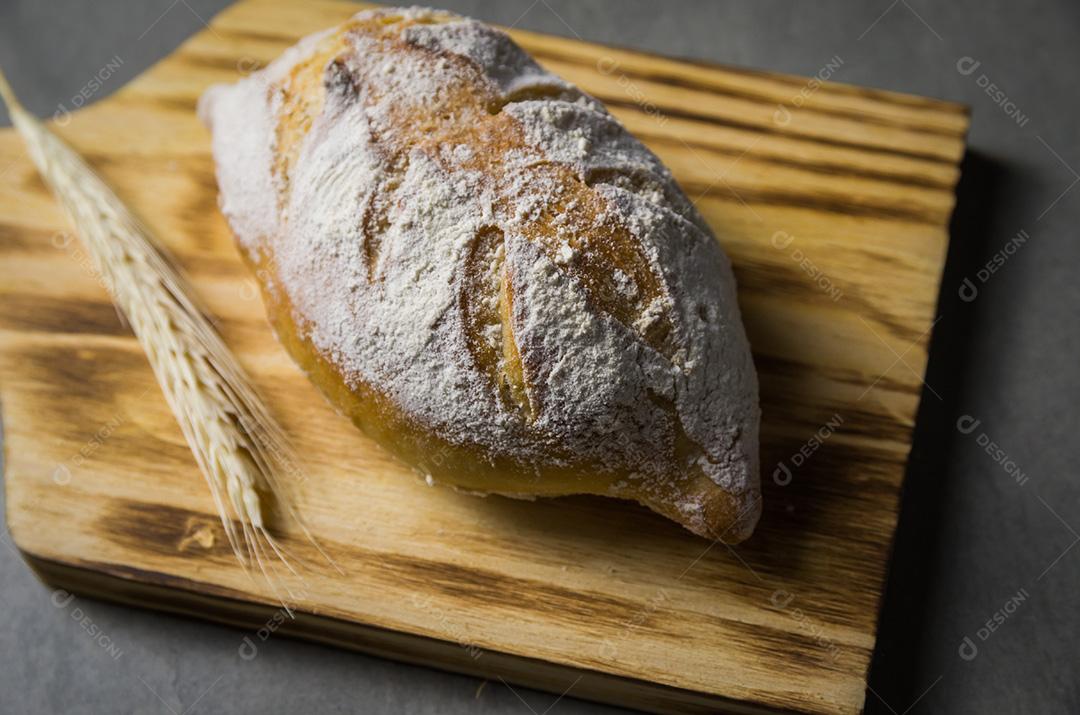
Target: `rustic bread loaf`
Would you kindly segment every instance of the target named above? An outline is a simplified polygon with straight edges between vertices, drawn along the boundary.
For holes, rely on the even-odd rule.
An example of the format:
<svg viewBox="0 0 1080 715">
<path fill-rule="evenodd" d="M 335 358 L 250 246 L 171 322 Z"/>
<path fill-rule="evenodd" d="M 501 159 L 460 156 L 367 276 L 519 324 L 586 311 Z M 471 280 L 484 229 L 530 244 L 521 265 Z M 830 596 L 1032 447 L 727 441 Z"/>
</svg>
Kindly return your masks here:
<svg viewBox="0 0 1080 715">
<path fill-rule="evenodd" d="M 364 11 L 339 27 L 305 39 L 265 69 L 233 85 L 212 87 L 200 101 L 200 114 L 212 131 L 222 209 L 261 284 L 271 321 L 283 345 L 334 405 L 379 442 L 433 481 L 473 492 L 525 497 L 590 493 L 635 500 L 705 536 L 735 543 L 749 536 L 760 514 L 757 383 L 728 261 L 713 236 L 664 166 L 592 98 L 542 69 L 506 35 L 481 23 L 442 12 L 412 8 Z"/>
</svg>

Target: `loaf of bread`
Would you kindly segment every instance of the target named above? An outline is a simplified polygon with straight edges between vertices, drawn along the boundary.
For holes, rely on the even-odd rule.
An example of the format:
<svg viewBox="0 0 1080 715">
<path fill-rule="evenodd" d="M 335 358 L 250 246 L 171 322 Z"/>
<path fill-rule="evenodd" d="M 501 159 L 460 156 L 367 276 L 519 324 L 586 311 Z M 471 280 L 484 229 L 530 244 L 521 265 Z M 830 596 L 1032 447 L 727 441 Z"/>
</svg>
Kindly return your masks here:
<svg viewBox="0 0 1080 715">
<path fill-rule="evenodd" d="M 221 207 L 263 289 L 269 318 L 282 344 L 339 411 L 432 482 L 475 493 L 525 497 L 592 494 L 635 500 L 706 537 L 733 543 L 749 537 L 760 515 L 757 382 L 728 261 L 705 223 L 663 165 L 592 98 L 542 68 L 506 35 L 481 23 L 443 12 L 413 8 L 364 11 L 341 26 L 305 39 L 266 68 L 230 86 L 213 86 L 200 101 L 200 115 L 211 130 Z"/>
</svg>

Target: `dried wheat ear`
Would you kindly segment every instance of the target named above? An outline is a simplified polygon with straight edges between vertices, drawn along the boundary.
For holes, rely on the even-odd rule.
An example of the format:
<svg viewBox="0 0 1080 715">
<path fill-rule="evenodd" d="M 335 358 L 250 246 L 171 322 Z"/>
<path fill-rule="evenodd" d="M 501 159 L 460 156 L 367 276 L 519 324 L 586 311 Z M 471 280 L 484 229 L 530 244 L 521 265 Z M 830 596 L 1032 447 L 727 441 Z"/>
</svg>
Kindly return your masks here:
<svg viewBox="0 0 1080 715">
<path fill-rule="evenodd" d="M 175 267 L 164 257 L 151 234 L 81 157 L 20 105 L 5 78 L 0 73 L 0 92 L 39 172 L 65 209 L 115 304 L 138 339 L 166 399 L 207 482 L 231 549 L 246 570 L 254 564 L 265 578 L 275 596 L 289 611 L 296 597 L 275 569 L 278 563 L 299 578 L 296 566 L 307 562 L 293 555 L 268 531 L 265 516 L 271 502 L 294 519 L 307 539 L 323 553 L 285 496 L 281 480 L 298 476 L 299 464 L 282 432 L 237 362 L 196 303 L 192 289 Z"/>
</svg>

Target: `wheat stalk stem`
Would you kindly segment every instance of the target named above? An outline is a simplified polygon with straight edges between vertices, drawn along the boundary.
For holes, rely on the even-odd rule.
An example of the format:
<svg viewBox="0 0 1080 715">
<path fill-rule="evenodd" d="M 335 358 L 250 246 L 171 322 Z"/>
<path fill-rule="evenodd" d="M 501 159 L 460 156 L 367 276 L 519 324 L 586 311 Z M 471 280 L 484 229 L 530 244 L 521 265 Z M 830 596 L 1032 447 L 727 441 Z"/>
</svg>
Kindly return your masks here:
<svg viewBox="0 0 1080 715">
<path fill-rule="evenodd" d="M 296 461 L 284 435 L 225 344 L 197 306 L 186 280 L 163 256 L 150 233 L 79 155 L 22 107 L 0 71 L 0 92 L 37 168 L 68 213 L 118 309 L 126 319 L 147 356 L 157 380 L 207 482 L 231 548 L 245 570 L 254 561 L 281 602 L 269 562 L 272 554 L 296 576 L 282 546 L 269 532 L 264 521 L 264 496 L 271 497 L 289 513 L 327 561 L 332 564 L 284 497 L 277 475 L 289 471 L 296 473 Z"/>
</svg>

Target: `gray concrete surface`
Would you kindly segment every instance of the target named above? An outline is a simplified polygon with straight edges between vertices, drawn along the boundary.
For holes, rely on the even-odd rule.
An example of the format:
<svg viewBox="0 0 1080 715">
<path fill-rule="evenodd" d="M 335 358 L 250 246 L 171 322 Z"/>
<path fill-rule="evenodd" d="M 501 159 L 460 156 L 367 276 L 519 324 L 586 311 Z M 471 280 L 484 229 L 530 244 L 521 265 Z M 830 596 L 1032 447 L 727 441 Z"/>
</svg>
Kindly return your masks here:
<svg viewBox="0 0 1080 715">
<path fill-rule="evenodd" d="M 834 79 L 964 101 L 974 108 L 974 121 L 931 356 L 927 390 L 920 413 L 895 559 L 866 710 L 879 713 L 1080 712 L 1080 615 L 1075 607 L 1080 575 L 1080 486 L 1076 474 L 1080 385 L 1077 267 L 1080 263 L 1080 127 L 1075 75 L 1080 63 L 1080 5 L 1073 0 L 936 3 L 918 0 L 792 4 L 773 1 L 671 2 L 576 0 L 439 0 L 456 10 L 495 22 L 675 55 L 803 74 L 814 73 L 836 54 L 845 60 Z M 419 713 L 603 713 L 597 705 L 505 686 L 282 639 L 272 639 L 251 662 L 238 658 L 241 631 L 80 599 L 58 608 L 10 547 L 0 549 L 0 711 L 85 713 L 310 712 Z M 0 4 L 0 62 L 29 107 L 43 115 L 71 106 L 91 75 L 117 58 L 123 60 L 91 100 L 99 101 L 195 31 L 225 3 L 216 0 L 155 0 L 146 3 L 9 0 Z M 1021 229 L 1031 238 L 984 283 L 977 271 Z M 1029 479 L 1021 487 L 979 443 L 992 439 Z M 112 645 L 111 650 L 87 632 L 76 616 L 89 618 Z M 961 301 L 958 292 L 965 277 L 977 282 L 977 299 Z M 970 435 L 955 428 L 965 414 L 982 422 Z M 1004 107 L 981 87 L 991 81 L 1009 98 Z M 1022 590 L 1026 598 L 1007 614 L 1001 609 Z"/>
</svg>

